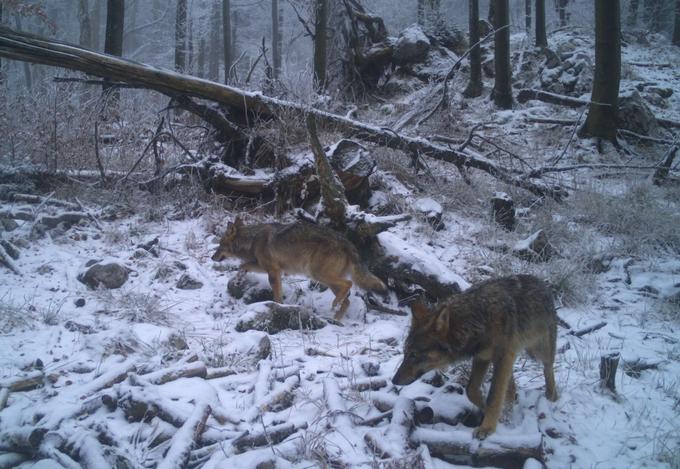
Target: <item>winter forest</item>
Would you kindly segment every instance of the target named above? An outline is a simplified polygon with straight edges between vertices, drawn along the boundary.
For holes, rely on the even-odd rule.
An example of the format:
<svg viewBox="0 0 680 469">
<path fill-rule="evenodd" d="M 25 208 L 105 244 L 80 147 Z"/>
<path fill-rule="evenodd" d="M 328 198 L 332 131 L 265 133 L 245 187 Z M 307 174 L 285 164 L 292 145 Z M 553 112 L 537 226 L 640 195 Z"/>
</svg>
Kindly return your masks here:
<svg viewBox="0 0 680 469">
<path fill-rule="evenodd" d="M 680 0 L 0 0 L 0 469 L 272 468 L 680 468 Z"/>
</svg>

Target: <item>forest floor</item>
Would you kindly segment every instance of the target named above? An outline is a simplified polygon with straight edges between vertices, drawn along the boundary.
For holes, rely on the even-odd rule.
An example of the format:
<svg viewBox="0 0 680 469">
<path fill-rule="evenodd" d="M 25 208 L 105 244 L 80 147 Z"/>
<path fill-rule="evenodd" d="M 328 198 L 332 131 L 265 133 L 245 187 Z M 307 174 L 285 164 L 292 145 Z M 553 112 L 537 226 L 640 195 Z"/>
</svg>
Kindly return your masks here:
<svg viewBox="0 0 680 469">
<path fill-rule="evenodd" d="M 409 255 L 436 275 L 460 277 L 470 283 L 508 273 L 531 272 L 549 280 L 555 289 L 559 315 L 571 328 L 558 328 L 556 375 L 559 400 L 546 401 L 541 366 L 523 356 L 514 365 L 519 394 L 513 408 L 506 410 L 496 432 L 481 444 L 472 438 L 472 428 L 464 417 L 475 410 L 461 391 L 470 364 L 453 365 L 444 375 L 432 372 L 409 386 L 395 387 L 390 380 L 401 360 L 410 318 L 379 313 L 366 306 L 362 292 L 354 290 L 343 325 L 329 322 L 319 329 L 237 332 L 238 323 L 267 307 L 262 303 L 247 304 L 227 293 L 227 282 L 237 274 L 237 261 L 212 262 L 219 234 L 237 213 L 226 213 L 215 205 L 163 196 L 154 201 L 143 194 L 116 195 L 120 200 L 105 207 L 87 203 L 93 216 L 69 228 L 39 229 L 34 221 L 23 221 L 2 236 L 20 249 L 13 264 L 22 276 L 2 268 L 0 286 L 0 387 L 37 375 L 41 386 L 11 392 L 0 415 L 0 461 L 23 468 L 38 467 L 37 460 L 51 458 L 67 468 L 72 461 L 57 448 L 71 448 L 84 467 L 99 453 L 128 467 L 153 467 L 192 438 L 191 426 L 210 405 L 200 448 L 190 452 L 189 467 L 463 467 L 485 460 L 461 456 L 460 445 L 473 454 L 535 451 L 548 467 L 680 467 L 680 188 L 655 186 L 643 171 L 573 171 L 554 180 L 570 187 L 571 197 L 562 203 L 537 200 L 481 174 L 472 174 L 472 186 L 463 185 L 455 168 L 433 161 L 426 172 L 414 176 L 397 157 L 377 151 L 380 167 L 375 176 L 374 210 L 400 209 L 414 215 L 379 238 L 385 246 Z M 600 154 L 592 141 L 572 138 L 573 126 L 535 124 L 527 116 L 578 120 L 583 113 L 533 101 L 506 112 L 497 112 L 489 100 L 486 95 L 469 102 L 454 94 L 451 106 L 416 132 L 446 132 L 463 138 L 475 123 L 485 123 L 482 135 L 537 165 L 560 158 L 562 164 L 603 163 L 637 166 L 656 164 L 667 148 L 627 141 L 627 155 L 609 146 Z M 680 121 L 680 53 L 657 41 L 648 47 L 631 43 L 624 49 L 622 95 L 642 83 L 673 90 L 672 96 L 650 108 L 659 117 Z M 284 302 L 301 306 L 328 320 L 333 295 L 301 277 L 284 277 Z M 384 414 L 404 395 L 434 410 L 435 422 L 420 422 L 407 443 Z M 117 290 L 90 290 L 77 279 L 91 260 L 120 263 L 129 269 L 129 279 Z M 511 192 L 521 216 L 513 233 L 498 229 L 488 218 L 488 200 L 493 191 Z M 542 228 L 558 254 L 546 262 L 527 262 L 512 254 L 512 248 Z M 424 99 L 430 89 L 423 88 L 380 109 L 360 112 L 360 117 L 391 119 Z M 442 204 L 444 229 L 436 232 L 413 207 L 416 200 L 428 197 Z M 2 202 L 0 212 L 29 213 L 35 219 L 65 212 L 55 205 Z M 619 352 L 621 358 L 613 393 L 600 385 L 600 357 Z M 46 438 L 35 448 L 19 447 L 18 440 L 42 427 L 68 443 L 50 446 Z M 178 288 L 178 282 L 187 276 L 201 284 L 197 289 Z M 173 379 L 158 377 L 158 370 L 178 371 L 188 377 Z M 459 455 L 460 466 L 455 466 L 435 453 L 440 452 Z M 119 402 L 113 410 L 101 404 L 104 394 Z M 248 274 L 253 282 L 266 286 L 266 275 Z M 382 442 L 383 454 L 367 445 L 372 438 Z M 590 51 L 589 39 L 577 39 L 579 50 Z M 464 73 L 451 86 L 462 90 Z M 393 294 L 388 307 L 400 309 Z M 141 413 L 130 407 L 143 402 Z M 253 434 L 260 440 L 242 443 Z M 268 217 L 252 214 L 249 221 Z"/>
</svg>

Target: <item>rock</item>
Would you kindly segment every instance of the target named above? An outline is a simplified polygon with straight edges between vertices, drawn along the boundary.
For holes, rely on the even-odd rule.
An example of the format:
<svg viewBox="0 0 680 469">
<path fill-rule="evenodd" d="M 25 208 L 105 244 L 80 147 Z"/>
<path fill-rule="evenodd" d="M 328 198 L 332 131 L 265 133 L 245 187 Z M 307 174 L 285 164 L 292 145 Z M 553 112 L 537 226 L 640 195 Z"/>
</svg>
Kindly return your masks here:
<svg viewBox="0 0 680 469">
<path fill-rule="evenodd" d="M 90 266 L 87 271 L 78 275 L 78 280 L 86 285 L 91 289 L 103 288 L 108 289 L 116 289 L 121 287 L 127 280 L 129 275 L 130 269 L 112 261 L 111 263 L 103 264 L 98 263 Z"/>
<path fill-rule="evenodd" d="M 648 136 L 656 134 L 658 130 L 658 124 L 655 117 L 649 108 L 644 102 L 641 96 L 636 90 L 631 93 L 620 97 L 618 103 L 618 110 L 617 119 L 619 128 L 628 130 L 639 134 Z"/>
<path fill-rule="evenodd" d="M 234 299 L 241 299 L 247 304 L 273 300 L 273 293 L 270 287 L 262 283 L 252 276 L 242 272 L 240 272 L 229 280 L 227 287 L 228 292 Z"/>
<path fill-rule="evenodd" d="M 13 231 L 18 228 L 18 225 L 16 221 L 10 218 L 0 218 L 0 225 L 4 231 L 8 231 L 9 232 Z"/>
<path fill-rule="evenodd" d="M 177 289 L 190 290 L 199 289 L 203 287 L 203 283 L 195 279 L 191 276 L 186 273 L 181 276 L 176 285 Z"/>
<path fill-rule="evenodd" d="M 74 303 L 76 307 L 83 307 L 86 303 L 85 299 L 81 298 L 77 298 Z"/>
<path fill-rule="evenodd" d="M 270 334 L 275 334 L 283 330 L 293 330 L 306 329 L 315 330 L 325 327 L 327 322 L 311 314 L 308 310 L 296 305 L 284 305 L 269 301 L 251 305 L 241 317 L 235 328 L 237 332 L 244 332 L 248 330 L 256 330 L 268 332 Z"/>
<path fill-rule="evenodd" d="M 527 238 L 517 243 L 512 249 L 513 254 L 525 260 L 533 262 L 541 262 L 549 260 L 557 254 L 553 246 L 551 245 L 545 232 L 541 229 Z"/>
<path fill-rule="evenodd" d="M 77 332 L 81 334 L 87 335 L 92 334 L 96 332 L 92 326 L 82 324 L 69 320 L 64 323 L 64 328 L 72 332 Z"/>
<path fill-rule="evenodd" d="M 431 45 L 429 40 L 426 35 L 418 25 L 412 25 L 402 31 L 396 41 L 394 48 L 394 52 L 393 56 L 395 61 L 401 64 L 413 63 L 421 61 L 424 59 Z"/>
<path fill-rule="evenodd" d="M 516 224 L 514 203 L 511 197 L 507 194 L 503 192 L 495 192 L 492 197 L 491 202 L 491 214 L 492 220 L 505 229 L 509 231 L 513 230 Z"/>
<path fill-rule="evenodd" d="M 444 228 L 444 224 L 441 222 L 443 211 L 442 205 L 430 198 L 420 198 L 415 201 L 413 208 L 419 213 L 424 216 L 428 223 L 437 231 L 439 231 Z"/>
</svg>

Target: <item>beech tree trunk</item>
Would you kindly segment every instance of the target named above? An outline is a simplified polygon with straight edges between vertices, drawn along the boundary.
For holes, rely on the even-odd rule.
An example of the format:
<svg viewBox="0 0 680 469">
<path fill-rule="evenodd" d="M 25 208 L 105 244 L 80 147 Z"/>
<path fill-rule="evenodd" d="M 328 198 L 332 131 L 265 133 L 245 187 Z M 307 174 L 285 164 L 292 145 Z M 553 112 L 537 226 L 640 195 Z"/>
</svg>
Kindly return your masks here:
<svg viewBox="0 0 680 469">
<path fill-rule="evenodd" d="M 532 17 L 532 8 L 531 1 L 533 0 L 525 0 L 525 29 L 527 32 L 527 34 L 530 33 L 531 29 L 532 20 L 531 15 Z"/>
<path fill-rule="evenodd" d="M 480 39 L 479 26 L 479 9 L 478 0 L 469 0 L 469 43 L 473 46 L 470 52 L 470 75 L 469 82 L 463 94 L 467 97 L 476 97 L 481 95 L 483 86 L 481 75 L 481 47 L 478 43 Z"/>
<path fill-rule="evenodd" d="M 536 47 L 547 47 L 546 23 L 545 16 L 545 0 L 536 0 L 535 13 L 535 18 L 536 24 L 535 28 L 536 38 Z"/>
<path fill-rule="evenodd" d="M 567 24 L 568 16 L 567 12 L 567 8 L 568 0 L 557 0 L 557 8 L 559 20 L 560 27 L 565 27 Z"/>
<path fill-rule="evenodd" d="M 586 121 L 579 131 L 579 137 L 594 137 L 606 139 L 615 142 L 617 130 L 617 110 L 621 68 L 620 21 L 620 0 L 595 0 L 596 43 L 595 48 L 595 68 L 591 100 Z"/>
<path fill-rule="evenodd" d="M 2 61 L 0 58 L 0 86 L 2 86 L 4 82 L 4 77 L 2 65 Z M 3 18 L 3 14 L 2 3 L 0 3 L 0 25 L 2 25 Z"/>
<path fill-rule="evenodd" d="M 176 7 L 175 36 L 175 69 L 182 73 L 186 70 L 187 48 L 187 0 L 177 0 Z"/>
<path fill-rule="evenodd" d="M 213 81 L 219 81 L 219 68 L 221 44 L 220 33 L 221 22 L 220 13 L 220 0 L 215 0 L 211 8 L 209 37 L 207 49 L 208 59 L 207 57 L 208 66 L 207 77 Z"/>
<path fill-rule="evenodd" d="M 282 42 L 281 25 L 282 7 L 280 10 L 279 0 L 272 0 L 271 6 L 272 24 L 272 51 L 273 73 L 273 80 L 279 80 L 281 69 L 281 54 Z"/>
<path fill-rule="evenodd" d="M 88 48 L 92 48 L 92 31 L 89 14 L 88 0 L 79 0 L 78 7 L 78 15 L 80 27 L 79 44 L 84 47 Z"/>
<path fill-rule="evenodd" d="M 513 101 L 512 97 L 511 82 L 510 45 L 509 16 L 509 0 L 493 0 L 495 10 L 494 15 L 495 20 L 494 29 L 497 31 L 494 36 L 495 51 L 494 55 L 495 77 L 495 82 L 493 92 L 493 98 L 496 106 L 503 109 L 511 109 Z"/>
<path fill-rule="evenodd" d="M 222 32 L 224 70 L 224 83 L 228 84 L 230 80 L 230 71 L 232 63 L 232 48 L 231 25 L 231 9 L 230 0 L 222 0 Z"/>
<path fill-rule="evenodd" d="M 317 90 L 321 91 L 325 89 L 326 83 L 327 37 L 327 22 L 328 0 L 315 0 L 315 20 L 314 53 L 314 81 Z"/>
<path fill-rule="evenodd" d="M 107 0 L 107 6 L 106 29 L 105 37 L 104 52 L 108 54 L 121 57 L 123 53 L 124 12 L 125 0 Z M 115 90 L 111 95 L 111 102 L 114 103 L 119 100 L 119 93 Z M 111 89 L 110 85 L 106 84 L 107 80 L 105 77 L 103 89 L 105 93 Z"/>
</svg>

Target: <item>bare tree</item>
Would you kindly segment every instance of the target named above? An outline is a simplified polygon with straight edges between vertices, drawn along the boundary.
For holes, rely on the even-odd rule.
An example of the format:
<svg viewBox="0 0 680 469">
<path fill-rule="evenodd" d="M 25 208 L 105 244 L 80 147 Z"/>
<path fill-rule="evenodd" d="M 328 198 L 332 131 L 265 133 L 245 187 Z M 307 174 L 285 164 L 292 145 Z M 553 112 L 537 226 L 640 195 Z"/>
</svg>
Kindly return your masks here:
<svg viewBox="0 0 680 469">
<path fill-rule="evenodd" d="M 656 33 L 660 32 L 661 18 L 664 13 L 663 2 L 662 0 L 644 0 L 643 16 L 646 27 L 652 32 Z"/>
<path fill-rule="evenodd" d="M 531 15 L 532 17 L 532 3 L 531 5 L 532 0 L 525 0 L 525 29 L 528 35 L 529 32 L 530 34 L 532 21 Z"/>
<path fill-rule="evenodd" d="M 91 38 L 92 40 L 91 49 L 99 51 L 101 46 L 100 34 L 101 24 L 101 16 L 102 14 L 101 1 L 97 0 L 94 3 L 91 20 Z"/>
<path fill-rule="evenodd" d="M 579 137 L 596 137 L 616 141 L 618 99 L 621 69 L 620 18 L 620 0 L 595 0 L 595 23 L 596 33 L 595 56 L 595 70 L 591 100 L 586 121 L 579 131 Z"/>
<path fill-rule="evenodd" d="M 315 21 L 314 44 L 314 77 L 315 85 L 318 90 L 323 90 L 326 85 L 327 48 L 327 22 L 328 0 L 315 0 Z"/>
<path fill-rule="evenodd" d="M 106 29 L 105 37 L 104 52 L 108 54 L 119 56 L 123 56 L 123 40 L 125 8 L 125 0 L 107 0 L 107 6 Z M 114 105 L 119 99 L 119 94 L 116 90 L 111 93 L 111 101 Z M 104 80 L 103 92 L 107 92 L 111 89 L 110 85 L 106 84 L 107 80 Z"/>
<path fill-rule="evenodd" d="M 278 0 L 272 0 L 271 4 L 272 24 L 272 50 L 273 72 L 273 77 L 276 81 L 279 79 L 281 71 L 282 37 L 281 27 L 282 15 L 283 12 Z"/>
<path fill-rule="evenodd" d="M 177 0 L 176 7 L 175 34 L 175 69 L 180 72 L 184 72 L 186 69 L 187 53 L 187 0 Z"/>
<path fill-rule="evenodd" d="M 222 0 L 222 33 L 224 68 L 224 80 L 227 85 L 230 79 L 230 71 L 232 63 L 232 48 L 231 25 L 231 9 L 230 0 Z"/>
<path fill-rule="evenodd" d="M 467 97 L 476 97 L 481 95 L 483 89 L 481 74 L 481 49 L 478 43 L 480 39 L 479 24 L 479 9 L 478 0 L 468 0 L 469 14 L 469 41 L 472 46 L 470 53 L 470 76 L 468 84 L 463 94 Z"/>
<path fill-rule="evenodd" d="M 209 35 L 207 51 L 208 49 L 208 66 L 207 77 L 214 81 L 219 81 L 219 66 L 222 43 L 220 39 L 221 18 L 220 13 L 220 0 L 215 0 L 211 7 Z"/>
<path fill-rule="evenodd" d="M 535 21 L 536 47 L 547 47 L 546 23 L 545 16 L 545 0 L 536 0 L 535 11 Z"/>
<path fill-rule="evenodd" d="M 567 25 L 568 17 L 567 6 L 569 0 L 556 0 L 556 5 L 559 21 L 560 27 L 564 27 Z"/>
<path fill-rule="evenodd" d="M 2 65 L 2 60 L 0 60 L 0 86 L 2 85 L 4 81 L 4 77 Z M 3 12 L 2 3 L 0 3 L 0 25 L 2 25 L 3 17 Z"/>
<path fill-rule="evenodd" d="M 494 54 L 495 80 L 494 86 L 492 94 L 495 105 L 503 109 L 511 109 L 513 101 L 511 86 L 510 42 L 509 21 L 509 0 L 493 0 L 494 6 L 494 28 L 496 31 L 494 37 L 495 50 Z"/>
</svg>

